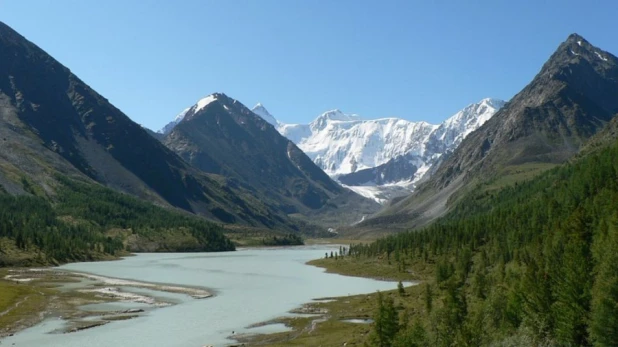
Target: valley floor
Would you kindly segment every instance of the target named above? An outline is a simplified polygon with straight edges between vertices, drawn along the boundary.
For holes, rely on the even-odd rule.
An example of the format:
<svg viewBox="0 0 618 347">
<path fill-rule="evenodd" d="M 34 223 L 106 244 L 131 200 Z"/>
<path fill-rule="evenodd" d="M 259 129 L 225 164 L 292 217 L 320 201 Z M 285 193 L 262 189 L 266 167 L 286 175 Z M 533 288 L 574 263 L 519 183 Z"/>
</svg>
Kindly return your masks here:
<svg viewBox="0 0 618 347">
<path fill-rule="evenodd" d="M 276 319 L 262 324 L 283 323 L 292 330 L 271 334 L 236 336 L 237 341 L 249 346 L 366 346 L 371 340 L 371 331 L 373 327 L 373 319 L 378 308 L 377 293 L 359 295 L 316 299 L 291 312 L 295 316 Z M 337 258 L 324 258 L 311 261 L 306 264 L 324 268 L 326 272 L 335 273 L 348 276 L 372 278 L 380 280 L 399 281 L 409 284 L 401 294 L 394 284 L 393 290 L 383 292 L 384 296 L 392 297 L 398 310 L 412 316 L 418 314 L 424 310 L 424 288 L 419 285 L 421 281 L 431 275 L 432 268 L 416 264 L 407 266 L 403 270 L 394 262 L 383 259 L 360 260 L 349 257 Z"/>
<path fill-rule="evenodd" d="M 139 316 L 146 311 L 175 304 L 176 302 L 165 297 L 165 293 L 174 294 L 185 294 L 197 299 L 207 298 L 213 295 L 205 289 L 163 285 L 132 281 L 122 280 L 93 275 L 56 270 L 51 268 L 6 268 L 0 270 L 0 340 L 12 336 L 19 331 L 29 328 L 46 319 L 61 319 L 66 323 L 56 332 L 69 333 L 92 328 L 114 321 L 131 319 Z M 143 290 L 160 293 L 156 297 L 151 294 L 142 294 Z"/>
<path fill-rule="evenodd" d="M 153 303 L 159 306 L 174 304 L 150 297 L 132 294 L 116 288 L 120 286 L 132 286 L 144 289 L 164 290 L 183 293 L 198 297 L 206 297 L 210 295 L 207 291 L 177 287 L 165 288 L 147 283 L 111 279 L 98 276 L 60 271 L 49 269 L 16 268 L 0 270 L 0 340 L 49 318 L 60 317 L 68 323 L 62 332 L 72 332 L 96 327 L 115 320 L 131 319 L 140 315 L 143 309 L 118 309 L 101 312 L 83 310 L 84 305 L 105 304 L 128 299 L 136 303 Z M 291 330 L 272 334 L 238 335 L 234 336 L 238 343 L 250 346 L 362 346 L 369 342 L 373 320 L 377 307 L 376 293 L 317 299 L 292 311 L 292 315 L 255 325 L 285 324 Z M 315 259 L 307 264 L 324 268 L 326 272 L 337 273 L 348 276 L 363 277 L 408 283 L 402 294 L 394 282 L 392 290 L 382 293 L 392 298 L 400 311 L 413 316 L 423 311 L 424 290 L 418 283 L 431 275 L 432 268 L 419 264 L 405 264 L 404 268 L 400 264 L 382 258 L 368 259 L 357 259 L 349 257 Z M 310 244 L 330 243 L 336 240 L 310 240 Z"/>
</svg>

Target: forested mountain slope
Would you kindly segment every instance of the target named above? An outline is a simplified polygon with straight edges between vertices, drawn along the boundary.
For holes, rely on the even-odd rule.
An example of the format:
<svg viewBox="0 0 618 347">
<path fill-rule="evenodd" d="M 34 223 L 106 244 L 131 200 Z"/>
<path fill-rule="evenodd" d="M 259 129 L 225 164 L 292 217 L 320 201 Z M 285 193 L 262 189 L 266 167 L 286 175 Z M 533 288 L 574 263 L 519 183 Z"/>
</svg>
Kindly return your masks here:
<svg viewBox="0 0 618 347">
<path fill-rule="evenodd" d="M 221 176 L 206 174 L 192 167 L 148 133 L 48 54 L 4 24 L 0 22 L 0 184 L 7 193 L 15 195 L 30 194 L 23 188 L 22 179 L 26 179 L 38 195 L 53 200 L 59 185 L 57 175 L 76 178 L 85 182 L 97 182 L 108 187 L 163 206 L 179 208 L 218 221 L 254 227 L 295 230 L 299 227 L 282 212 L 267 206 L 251 192 Z"/>
<path fill-rule="evenodd" d="M 514 184 L 497 191 L 479 190 L 467 194 L 448 215 L 423 230 L 392 235 L 369 245 L 359 245 L 351 247 L 351 253 L 359 259 L 383 256 L 399 264 L 404 270 L 407 264 L 433 267 L 435 276 L 426 284 L 425 295 L 433 296 L 434 308 L 419 309 L 414 318 L 427 332 L 425 343 L 442 346 L 459 345 L 587 345 L 610 346 L 618 340 L 618 210 L 618 143 L 614 133 L 592 152 L 578 157 L 571 162 L 548 171 L 531 180 Z M 401 331 L 401 338 L 412 333 Z"/>
<path fill-rule="evenodd" d="M 479 183 L 499 185 L 528 178 L 567 160 L 577 153 L 583 144 L 606 124 L 618 111 L 618 58 L 592 45 L 577 34 L 572 34 L 558 48 L 531 82 L 478 130 L 470 134 L 430 179 L 409 197 L 389 207 L 374 218 L 362 223 L 365 228 L 398 230 L 425 225 L 436 218 L 445 214 L 456 200 L 467 192 L 476 188 Z"/>
<path fill-rule="evenodd" d="M 84 261 L 105 259 L 123 254 L 127 251 L 146 251 L 150 252 L 171 251 L 223 251 L 234 250 L 234 245 L 223 234 L 223 227 L 193 215 L 165 209 L 104 187 L 59 176 L 57 178 L 61 185 L 56 188 L 57 194 L 52 204 L 47 199 L 31 194 L 13 196 L 0 192 L 0 266 L 15 265 L 21 266 L 55 264 L 73 261 Z M 36 188 L 24 177 L 24 188 L 33 193 Z"/>
</svg>

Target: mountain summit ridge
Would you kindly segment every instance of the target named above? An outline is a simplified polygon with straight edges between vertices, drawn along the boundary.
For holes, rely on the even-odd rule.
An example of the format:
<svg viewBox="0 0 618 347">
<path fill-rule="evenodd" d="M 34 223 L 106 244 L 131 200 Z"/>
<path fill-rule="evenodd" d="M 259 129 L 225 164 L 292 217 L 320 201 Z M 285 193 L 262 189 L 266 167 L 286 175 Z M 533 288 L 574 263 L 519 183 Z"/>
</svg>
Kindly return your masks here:
<svg viewBox="0 0 618 347">
<path fill-rule="evenodd" d="M 317 166 L 292 142 L 280 134 L 271 123 L 256 114 L 236 100 L 222 93 L 216 93 L 191 106 L 182 119 L 162 140 L 165 145 L 193 166 L 205 172 L 224 176 L 251 190 L 268 205 L 287 214 L 314 215 L 327 212 L 331 209 L 341 209 L 341 200 L 356 201 L 359 205 L 359 209 L 339 218 L 339 223 L 344 223 L 348 217 L 358 221 L 362 216 L 377 210 L 377 204 L 368 201 L 336 183 Z M 267 112 L 266 108 L 257 110 Z"/>
<path fill-rule="evenodd" d="M 0 191 L 15 195 L 30 194 L 34 191 L 51 200 L 63 185 L 61 177 L 94 185 L 99 184 L 161 206 L 177 208 L 222 222 L 261 227 L 287 227 L 287 221 L 268 217 L 276 212 L 263 205 L 259 200 L 251 198 L 241 187 L 235 188 L 224 178 L 203 173 L 189 165 L 60 63 L 40 48 L 3 23 L 0 23 L 0 143 Z M 247 208 L 241 214 L 236 210 L 240 202 Z"/>
<path fill-rule="evenodd" d="M 443 161 L 443 154 L 448 154 L 461 143 L 462 139 L 489 119 L 506 102 L 493 98 L 487 98 L 469 105 L 438 125 L 422 121 L 415 122 L 393 117 L 366 119 L 356 114 L 347 114 L 338 109 L 334 109 L 324 112 L 307 124 L 288 124 L 278 121 L 260 102 L 250 110 L 272 125 L 283 135 L 294 143 L 331 177 L 358 193 L 383 203 L 392 197 L 409 193 L 420 180 L 435 169 L 435 164 Z M 390 185 L 384 190 L 375 186 Z M 172 122 L 171 130 L 179 122 Z"/>
<path fill-rule="evenodd" d="M 511 182 L 530 177 L 572 158 L 592 135 L 604 127 L 618 112 L 618 58 L 594 46 L 579 35 L 573 34 L 562 43 L 543 65 L 537 75 L 499 111 L 479 129 L 469 135 L 445 161 L 433 176 L 411 196 L 390 207 L 375 217 L 364 222 L 366 227 L 395 228 L 405 228 L 422 226 L 446 213 L 452 205 L 469 190 L 478 185 L 493 181 Z"/>
</svg>

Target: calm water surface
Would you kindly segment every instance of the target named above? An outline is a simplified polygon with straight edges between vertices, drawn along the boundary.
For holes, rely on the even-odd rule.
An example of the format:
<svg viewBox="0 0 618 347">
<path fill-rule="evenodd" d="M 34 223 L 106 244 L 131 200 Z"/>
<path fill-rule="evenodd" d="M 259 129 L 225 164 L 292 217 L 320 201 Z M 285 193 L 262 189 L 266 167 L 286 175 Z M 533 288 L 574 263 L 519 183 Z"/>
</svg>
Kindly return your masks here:
<svg viewBox="0 0 618 347">
<path fill-rule="evenodd" d="M 48 334 L 62 325 L 62 320 L 52 319 L 2 341 L 2 345 L 29 346 L 61 346 L 65 347 L 98 346 L 201 346 L 205 345 L 224 346 L 235 342 L 227 338 L 234 330 L 236 334 L 280 329 L 281 325 L 262 328 L 267 330 L 247 329 L 249 325 L 286 315 L 288 311 L 310 301 L 315 298 L 366 293 L 397 288 L 395 283 L 327 274 L 321 268 L 305 265 L 308 260 L 323 257 L 325 253 L 339 248 L 331 246 L 307 246 L 281 249 L 253 249 L 221 253 L 141 254 L 119 261 L 105 262 L 75 263 L 62 266 L 63 269 L 125 279 L 210 288 L 217 296 L 206 299 L 194 299 L 188 298 L 179 304 L 150 311 L 144 316 L 127 321 L 109 323 L 104 326 L 69 334 Z"/>
</svg>

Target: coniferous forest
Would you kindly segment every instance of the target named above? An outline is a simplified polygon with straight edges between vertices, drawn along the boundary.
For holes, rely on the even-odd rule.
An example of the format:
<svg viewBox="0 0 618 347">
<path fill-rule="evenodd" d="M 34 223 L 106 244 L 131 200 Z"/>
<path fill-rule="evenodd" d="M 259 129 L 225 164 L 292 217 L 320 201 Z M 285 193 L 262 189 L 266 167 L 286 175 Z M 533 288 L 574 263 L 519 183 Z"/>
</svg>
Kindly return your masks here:
<svg viewBox="0 0 618 347">
<path fill-rule="evenodd" d="M 171 211 L 100 186 L 74 181 L 59 176 L 58 179 L 63 185 L 51 202 L 47 199 L 35 196 L 18 196 L 0 195 L 0 237 L 12 243 L 20 251 L 30 254 L 29 263 L 42 264 L 100 259 L 104 257 L 117 255 L 126 250 L 133 250 L 136 246 L 125 243 L 129 239 L 137 239 L 136 244 L 147 242 L 151 245 L 150 251 L 217 251 L 234 250 L 234 245 L 222 234 L 223 228 L 218 225 L 193 216 Z M 15 265 L 10 256 L 0 256 L 0 265 Z M 0 255 L 9 251 L 0 249 Z M 0 244 L 7 248 L 7 241 Z"/>
<path fill-rule="evenodd" d="M 424 285 L 425 301 L 431 303 L 415 316 L 417 320 L 401 327 L 392 345 L 485 345 L 497 343 L 501 345 L 580 345 L 611 346 L 618 342 L 618 142 L 610 147 L 549 171 L 534 179 L 494 191 L 478 189 L 461 201 L 453 211 L 436 223 L 422 230 L 392 235 L 367 245 L 351 245 L 350 254 L 357 258 L 386 257 L 392 262 L 428 264 L 434 268 L 434 279 Z"/>
</svg>

